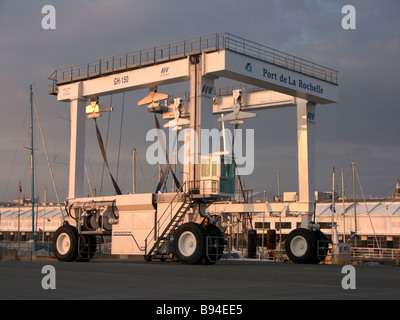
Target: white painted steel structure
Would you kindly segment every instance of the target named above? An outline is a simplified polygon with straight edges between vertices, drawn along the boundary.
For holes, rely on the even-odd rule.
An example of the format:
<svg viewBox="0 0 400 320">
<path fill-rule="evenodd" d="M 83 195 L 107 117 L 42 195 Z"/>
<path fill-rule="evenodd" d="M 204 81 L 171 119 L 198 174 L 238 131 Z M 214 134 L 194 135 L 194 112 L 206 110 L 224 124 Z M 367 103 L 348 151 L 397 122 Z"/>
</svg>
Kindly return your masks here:
<svg viewBox="0 0 400 320">
<path fill-rule="evenodd" d="M 215 101 L 215 79 L 222 77 L 250 84 L 266 90 L 246 93 L 246 100 L 241 103 L 240 111 L 250 111 L 291 106 L 297 106 L 297 121 L 299 192 L 298 210 L 302 216 L 302 228 L 309 228 L 314 207 L 314 193 L 315 121 L 316 105 L 336 102 L 338 98 L 338 72 L 293 56 L 235 36 L 224 33 L 191 39 L 99 60 L 94 62 L 55 71 L 50 77 L 53 83 L 49 93 L 56 94 L 58 101 L 69 102 L 71 117 L 70 168 L 68 200 L 73 201 L 78 200 L 83 194 L 86 106 L 88 100 L 96 99 L 100 96 L 146 88 L 153 92 L 155 87 L 186 81 L 190 81 L 190 95 L 187 113 L 191 134 L 186 130 L 185 146 L 186 152 L 185 156 L 195 160 L 184 164 L 184 182 L 200 181 L 200 166 L 193 163 L 200 163 L 200 148 L 195 148 L 195 144 L 201 147 L 200 128 L 214 125 L 206 122 L 212 118 L 212 113 L 233 112 L 232 98 L 224 97 Z M 194 132 L 198 133 L 197 140 L 190 135 Z M 169 108 L 170 120 L 174 110 Z M 118 203 L 118 195 L 112 198 Z M 168 120 L 168 114 L 163 116 Z"/>
</svg>

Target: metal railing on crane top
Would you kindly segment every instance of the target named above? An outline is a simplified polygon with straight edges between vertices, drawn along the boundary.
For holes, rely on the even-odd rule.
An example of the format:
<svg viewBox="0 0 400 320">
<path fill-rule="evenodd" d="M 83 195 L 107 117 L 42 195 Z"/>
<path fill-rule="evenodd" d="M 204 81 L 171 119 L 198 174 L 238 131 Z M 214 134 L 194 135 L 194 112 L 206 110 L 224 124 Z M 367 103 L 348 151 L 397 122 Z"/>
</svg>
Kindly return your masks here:
<svg viewBox="0 0 400 320">
<path fill-rule="evenodd" d="M 135 51 L 100 59 L 87 63 L 55 70 L 48 78 L 51 82 L 50 86 L 54 91 L 57 85 L 89 79 L 114 73 L 122 72 L 147 66 L 185 58 L 191 55 L 206 52 L 212 52 L 226 49 L 238 53 L 276 65 L 292 71 L 298 72 L 334 84 L 338 85 L 338 71 L 313 63 L 309 61 L 231 34 L 227 33 L 216 33 L 212 34 L 170 43 L 142 50 Z"/>
</svg>

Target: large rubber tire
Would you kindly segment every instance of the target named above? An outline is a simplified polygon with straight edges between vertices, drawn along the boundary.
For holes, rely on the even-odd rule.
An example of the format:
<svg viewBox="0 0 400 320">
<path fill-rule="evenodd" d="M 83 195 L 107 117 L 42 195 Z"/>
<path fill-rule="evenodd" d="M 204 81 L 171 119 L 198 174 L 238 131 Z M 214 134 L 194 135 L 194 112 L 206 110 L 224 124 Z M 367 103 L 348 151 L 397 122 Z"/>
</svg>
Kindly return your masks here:
<svg viewBox="0 0 400 320">
<path fill-rule="evenodd" d="M 69 225 L 63 225 L 56 230 L 55 235 L 53 241 L 53 251 L 55 256 L 59 261 L 66 262 L 74 261 L 78 255 L 78 241 L 79 241 L 77 228 Z"/>
<path fill-rule="evenodd" d="M 213 264 L 220 260 L 223 255 L 224 245 L 224 238 L 222 233 L 216 225 L 210 224 L 206 226 L 207 239 L 208 251 L 207 253 L 207 249 L 206 247 L 205 263 L 208 264 Z"/>
<path fill-rule="evenodd" d="M 309 264 L 313 264 L 317 263 L 318 259 L 317 254 L 317 239 L 313 232 L 303 228 L 299 228 L 291 231 L 288 236 L 286 242 L 286 253 L 291 261 L 295 263 Z"/>
<path fill-rule="evenodd" d="M 191 223 L 186 223 L 180 226 L 177 230 L 174 237 L 174 241 L 175 255 L 180 262 L 187 264 L 196 264 L 201 263 L 204 259 L 205 255 L 206 241 L 206 232 L 202 226 L 198 224 L 189 222 Z"/>
</svg>

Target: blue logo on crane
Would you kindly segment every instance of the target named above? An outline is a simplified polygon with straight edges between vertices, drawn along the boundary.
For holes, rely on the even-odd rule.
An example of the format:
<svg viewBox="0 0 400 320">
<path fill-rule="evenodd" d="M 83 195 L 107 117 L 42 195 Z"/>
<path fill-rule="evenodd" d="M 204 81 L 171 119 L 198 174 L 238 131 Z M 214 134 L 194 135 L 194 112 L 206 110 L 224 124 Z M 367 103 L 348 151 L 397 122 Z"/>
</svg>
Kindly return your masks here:
<svg viewBox="0 0 400 320">
<path fill-rule="evenodd" d="M 311 123 L 315 123 L 315 113 L 308 112 L 307 117 L 307 122 Z"/>
<path fill-rule="evenodd" d="M 166 67 L 161 69 L 161 74 L 167 74 L 169 71 L 169 67 Z"/>
<path fill-rule="evenodd" d="M 251 72 L 252 72 L 252 67 L 251 63 L 247 63 L 246 67 L 245 68 L 246 71 Z"/>
<path fill-rule="evenodd" d="M 203 85 L 202 90 L 202 94 L 201 92 L 202 97 L 210 98 L 213 92 L 213 86 Z"/>
<path fill-rule="evenodd" d="M 213 87 L 212 86 L 204 85 L 203 85 L 202 89 L 202 93 L 205 94 L 211 95 L 213 91 Z"/>
</svg>

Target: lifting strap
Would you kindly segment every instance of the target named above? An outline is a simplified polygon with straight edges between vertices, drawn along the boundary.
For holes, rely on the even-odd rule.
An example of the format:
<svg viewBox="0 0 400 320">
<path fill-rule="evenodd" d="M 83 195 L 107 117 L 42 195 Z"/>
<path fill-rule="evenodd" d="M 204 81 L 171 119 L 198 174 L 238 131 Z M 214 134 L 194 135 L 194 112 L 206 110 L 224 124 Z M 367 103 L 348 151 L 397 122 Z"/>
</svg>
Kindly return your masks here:
<svg viewBox="0 0 400 320">
<path fill-rule="evenodd" d="M 238 126 L 238 124 L 235 124 L 234 135 L 233 133 L 232 144 L 232 154 L 234 165 L 235 171 L 237 168 L 237 167 L 235 159 L 234 148 L 235 136 Z M 245 199 L 245 192 L 242 183 L 241 176 L 238 174 L 237 174 L 241 190 L 238 190 L 238 192 L 242 191 L 243 199 Z"/>
<path fill-rule="evenodd" d="M 167 177 L 168 173 L 170 169 L 173 176 L 174 181 L 177 188 L 179 189 L 181 188 L 180 183 L 173 171 L 170 165 L 168 154 L 166 149 L 164 140 L 163 139 L 161 133 L 159 136 L 163 150 L 164 151 L 167 163 L 167 166 L 163 173 L 163 174 L 157 186 L 156 190 L 156 194 L 160 191 Z M 157 130 L 162 130 L 157 117 L 155 112 L 154 114 L 155 122 Z"/>
<path fill-rule="evenodd" d="M 96 129 L 96 133 L 100 149 L 105 163 L 108 169 L 113 185 L 117 195 L 122 195 L 122 193 L 117 183 L 112 175 L 109 167 L 103 142 L 99 129 L 97 125 L 96 118 L 93 118 L 95 123 Z"/>
</svg>

